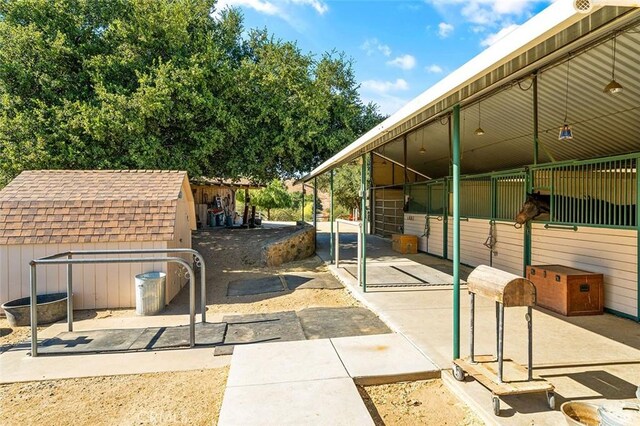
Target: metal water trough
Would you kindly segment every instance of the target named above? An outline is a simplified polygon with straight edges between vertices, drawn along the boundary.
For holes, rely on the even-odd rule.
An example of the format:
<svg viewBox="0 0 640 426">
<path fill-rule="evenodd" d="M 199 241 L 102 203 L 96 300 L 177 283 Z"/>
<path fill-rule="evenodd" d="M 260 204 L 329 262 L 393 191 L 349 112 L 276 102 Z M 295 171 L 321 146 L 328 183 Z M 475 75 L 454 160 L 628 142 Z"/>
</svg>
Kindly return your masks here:
<svg viewBox="0 0 640 426">
<path fill-rule="evenodd" d="M 548 382 L 538 377 L 534 377 L 532 370 L 532 308 L 536 303 L 536 288 L 532 282 L 522 277 L 484 265 L 480 265 L 472 271 L 467 280 L 467 284 L 470 297 L 470 354 L 468 358 L 454 360 L 453 370 L 454 376 L 457 380 L 462 381 L 466 372 L 491 391 L 494 414 L 499 416 L 500 410 L 500 396 L 530 393 L 545 392 L 550 409 L 555 409 L 554 387 Z M 526 369 L 510 360 L 504 359 L 503 349 L 504 343 L 504 307 L 527 307 L 526 319 L 528 332 L 528 364 Z M 476 294 L 494 301 L 496 310 L 497 358 L 490 355 L 475 356 L 474 348 L 475 298 Z M 507 362 L 511 370 L 522 376 L 526 375 L 527 380 L 503 381 L 503 370 L 505 361 Z"/>
<path fill-rule="evenodd" d="M 67 314 L 66 308 L 67 302 L 67 293 L 56 293 L 52 294 L 42 294 L 36 296 L 38 324 L 46 324 L 56 322 L 65 318 Z M 7 320 L 12 327 L 19 326 L 26 326 L 30 325 L 31 307 L 31 300 L 30 296 L 5 302 L 1 307 L 6 314 Z"/>
</svg>

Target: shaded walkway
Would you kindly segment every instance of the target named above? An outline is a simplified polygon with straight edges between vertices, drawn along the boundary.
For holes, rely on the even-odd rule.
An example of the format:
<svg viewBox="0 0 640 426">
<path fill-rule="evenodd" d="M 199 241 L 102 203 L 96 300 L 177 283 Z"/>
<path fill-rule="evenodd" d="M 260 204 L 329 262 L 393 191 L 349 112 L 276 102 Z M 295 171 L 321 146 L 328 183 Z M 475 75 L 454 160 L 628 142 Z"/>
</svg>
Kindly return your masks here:
<svg viewBox="0 0 640 426">
<path fill-rule="evenodd" d="M 536 307 L 533 317 L 534 366 L 537 374 L 551 381 L 556 387 L 557 407 L 566 400 L 583 399 L 598 401 L 605 399 L 632 399 L 640 378 L 640 326 L 635 322 L 610 315 L 566 318 Z M 413 288 L 373 289 L 365 293 L 358 287 L 356 279 L 343 267 L 331 267 L 332 272 L 351 290 L 354 295 L 375 312 L 394 330 L 404 335 L 440 368 L 449 370 L 452 359 L 452 287 Z M 499 420 L 500 424 L 558 424 L 564 421 L 559 411 L 549 412 L 544 394 L 503 399 L 503 413 Z M 391 267 L 399 263 L 413 262 L 446 271 L 452 268 L 452 262 L 424 254 L 402 255 L 391 251 L 391 241 L 369 235 L 367 239 L 367 265 Z M 527 358 L 526 308 L 510 308 L 505 310 L 505 356 L 525 366 Z M 495 354 L 495 312 L 493 302 L 478 298 L 476 302 L 476 354 Z M 489 391 L 471 379 L 461 383 L 442 375 L 454 390 L 476 409 L 486 421 L 494 422 Z M 461 295 L 461 347 L 463 357 L 468 353 L 469 299 L 464 288 Z M 346 267 L 355 263 L 355 234 L 345 236 L 340 256 Z M 329 234 L 320 232 L 318 236 L 318 255 L 329 261 Z"/>
</svg>

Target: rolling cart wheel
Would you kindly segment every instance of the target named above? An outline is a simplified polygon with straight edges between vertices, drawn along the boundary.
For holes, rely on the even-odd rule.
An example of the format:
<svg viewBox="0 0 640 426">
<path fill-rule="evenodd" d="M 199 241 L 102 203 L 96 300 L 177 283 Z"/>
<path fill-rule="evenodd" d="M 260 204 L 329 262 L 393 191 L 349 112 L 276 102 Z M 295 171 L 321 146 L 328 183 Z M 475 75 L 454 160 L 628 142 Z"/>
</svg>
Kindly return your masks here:
<svg viewBox="0 0 640 426">
<path fill-rule="evenodd" d="M 548 404 L 551 410 L 555 410 L 555 396 L 554 392 L 548 392 L 546 393 Z"/>
<path fill-rule="evenodd" d="M 494 395 L 493 397 L 492 395 L 492 402 L 494 415 L 499 416 L 500 412 L 500 401 L 499 397 Z"/>
<path fill-rule="evenodd" d="M 465 375 L 464 371 L 463 370 L 459 365 L 455 364 L 453 366 L 453 374 L 454 378 L 458 381 L 464 381 Z"/>
</svg>

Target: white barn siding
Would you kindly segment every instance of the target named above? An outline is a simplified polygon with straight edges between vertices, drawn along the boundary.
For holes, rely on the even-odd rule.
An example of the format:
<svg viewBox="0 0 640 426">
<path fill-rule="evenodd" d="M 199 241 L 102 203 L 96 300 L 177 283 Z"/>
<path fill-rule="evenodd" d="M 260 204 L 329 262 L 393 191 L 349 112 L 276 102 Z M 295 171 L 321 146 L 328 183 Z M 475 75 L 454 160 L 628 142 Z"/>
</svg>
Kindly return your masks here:
<svg viewBox="0 0 640 426">
<path fill-rule="evenodd" d="M 418 236 L 418 250 L 425 252 L 429 251 L 427 245 L 428 240 L 426 236 L 424 236 L 425 232 L 425 222 L 427 219 L 427 214 L 404 214 L 404 234 L 413 235 Z"/>
<path fill-rule="evenodd" d="M 532 235 L 532 264 L 558 264 L 604 274 L 604 307 L 636 317 L 637 313 L 637 231 L 587 227 L 579 227 L 577 231 L 562 229 L 546 229 L 540 224 L 533 224 Z"/>
<path fill-rule="evenodd" d="M 142 272 L 159 271 L 167 272 L 166 265 L 160 262 L 151 262 L 140 264 L 117 264 L 73 265 L 74 309 L 129 308 L 135 306 L 134 275 Z M 29 280 L 30 269 L 28 264 L 32 259 L 70 250 L 112 250 L 136 248 L 145 249 L 166 247 L 166 242 L 156 242 L 124 243 L 91 243 L 68 245 L 70 244 L 16 245 L 0 245 L 0 303 L 30 295 Z M 37 266 L 38 294 L 66 292 L 66 266 Z M 167 288 L 180 288 L 176 275 L 167 274 Z"/>
<path fill-rule="evenodd" d="M 483 245 L 488 236 L 489 230 L 489 220 L 475 219 L 471 219 L 460 221 L 460 255 L 461 263 L 474 267 L 482 264 L 490 266 L 491 260 L 490 250 Z M 453 230 L 448 238 L 453 239 Z M 453 218 L 450 218 L 450 223 L 453 224 Z"/>
<path fill-rule="evenodd" d="M 496 222 L 495 227 L 495 240 L 496 242 L 492 259 L 492 266 L 498 269 L 518 275 L 523 277 L 524 271 L 524 228 L 516 229 L 512 223 L 500 222 Z"/>
<path fill-rule="evenodd" d="M 443 222 L 438 220 L 435 216 L 428 217 L 426 214 L 416 214 L 408 213 L 404 215 L 404 233 L 406 234 L 418 236 L 418 249 L 429 254 L 437 256 L 443 256 Z M 425 220 L 429 220 L 429 236 L 423 236 L 425 233 Z"/>
</svg>

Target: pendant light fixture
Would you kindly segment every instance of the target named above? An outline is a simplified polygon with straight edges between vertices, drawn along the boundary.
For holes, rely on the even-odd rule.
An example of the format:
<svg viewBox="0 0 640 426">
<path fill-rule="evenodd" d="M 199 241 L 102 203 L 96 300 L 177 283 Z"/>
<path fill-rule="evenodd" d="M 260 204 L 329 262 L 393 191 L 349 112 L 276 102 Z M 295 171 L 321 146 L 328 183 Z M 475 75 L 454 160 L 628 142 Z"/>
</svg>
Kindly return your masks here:
<svg viewBox="0 0 640 426">
<path fill-rule="evenodd" d="M 610 82 L 604 87 L 603 92 L 610 94 L 617 94 L 622 93 L 623 89 L 622 85 L 618 83 L 615 79 L 616 54 L 617 40 L 617 34 L 614 34 L 612 41 L 612 77 Z"/>
<path fill-rule="evenodd" d="M 482 129 L 481 124 L 481 103 L 479 100 L 478 105 L 478 127 L 474 132 L 475 135 L 477 136 L 481 136 L 485 134 L 485 131 Z"/>
<path fill-rule="evenodd" d="M 386 165 L 387 163 L 385 155 L 385 145 L 383 145 L 382 148 L 382 156 L 381 154 L 382 160 L 382 165 Z"/>
<path fill-rule="evenodd" d="M 422 144 L 420 149 L 419 152 L 422 156 L 423 155 L 427 152 L 426 151 L 424 147 L 424 140 L 422 140 Z"/>
<path fill-rule="evenodd" d="M 572 130 L 567 122 L 568 112 L 568 105 L 569 87 L 570 65 L 570 57 L 567 61 L 566 78 L 565 101 L 565 106 L 564 125 L 560 129 L 558 140 L 568 140 L 573 138 Z"/>
</svg>

